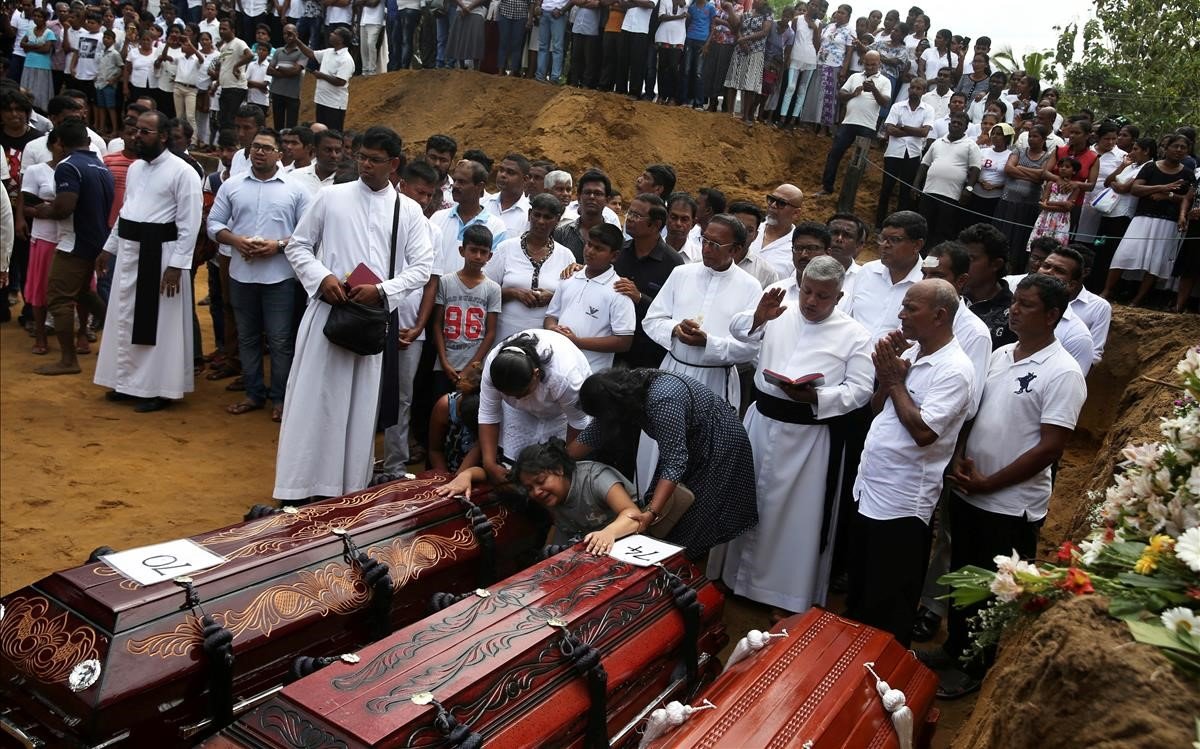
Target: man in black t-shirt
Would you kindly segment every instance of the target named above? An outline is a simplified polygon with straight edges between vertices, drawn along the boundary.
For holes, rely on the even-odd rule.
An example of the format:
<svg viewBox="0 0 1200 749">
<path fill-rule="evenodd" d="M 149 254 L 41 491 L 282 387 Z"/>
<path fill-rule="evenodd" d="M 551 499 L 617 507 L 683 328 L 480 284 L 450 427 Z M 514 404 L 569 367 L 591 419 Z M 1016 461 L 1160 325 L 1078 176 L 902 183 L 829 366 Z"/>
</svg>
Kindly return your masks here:
<svg viewBox="0 0 1200 749">
<path fill-rule="evenodd" d="M 962 293 L 971 311 L 983 321 L 989 330 L 993 350 L 1007 344 L 1016 342 L 1017 338 L 1008 325 L 1009 311 L 1013 298 L 1013 293 L 1003 278 L 1009 249 L 1008 241 L 1004 234 L 990 224 L 979 223 L 966 227 L 958 236 L 958 241 L 966 247 L 970 260 L 970 269 Z"/>
</svg>

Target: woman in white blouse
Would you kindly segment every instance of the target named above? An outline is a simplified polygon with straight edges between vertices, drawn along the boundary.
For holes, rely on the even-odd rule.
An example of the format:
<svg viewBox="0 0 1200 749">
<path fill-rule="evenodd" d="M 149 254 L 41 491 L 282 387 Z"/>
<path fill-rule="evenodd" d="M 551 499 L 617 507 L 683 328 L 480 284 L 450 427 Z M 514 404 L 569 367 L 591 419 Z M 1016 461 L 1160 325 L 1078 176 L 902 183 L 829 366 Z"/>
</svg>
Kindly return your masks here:
<svg viewBox="0 0 1200 749">
<path fill-rule="evenodd" d="M 547 193 L 534 196 L 530 202 L 528 230 L 518 238 L 506 240 L 497 247 L 492 258 L 484 268 L 484 273 L 501 286 L 503 303 L 497 337 L 499 342 L 520 331 L 543 326 L 547 306 L 561 281 L 562 271 L 575 262 L 574 256 L 568 248 L 552 239 L 551 234 L 562 215 L 563 205 L 552 195 Z"/>
</svg>

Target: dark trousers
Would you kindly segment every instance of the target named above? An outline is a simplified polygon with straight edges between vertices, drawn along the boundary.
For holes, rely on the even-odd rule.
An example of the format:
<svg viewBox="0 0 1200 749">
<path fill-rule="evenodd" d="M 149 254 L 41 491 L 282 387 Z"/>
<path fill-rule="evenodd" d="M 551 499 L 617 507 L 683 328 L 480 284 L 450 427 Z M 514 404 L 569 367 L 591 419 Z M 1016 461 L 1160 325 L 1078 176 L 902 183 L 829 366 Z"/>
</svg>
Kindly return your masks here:
<svg viewBox="0 0 1200 749">
<path fill-rule="evenodd" d="M 299 99 L 271 94 L 271 104 L 275 130 L 295 127 L 298 121 Z"/>
<path fill-rule="evenodd" d="M 600 76 L 601 35 L 595 35 L 590 36 L 579 34 L 572 34 L 572 44 L 570 62 L 568 74 L 568 84 L 588 88 L 596 88 Z"/>
<path fill-rule="evenodd" d="M 224 303 L 222 293 L 221 278 L 219 266 L 215 259 L 206 262 L 207 276 L 207 285 L 209 301 L 209 313 L 215 341 L 218 349 L 224 353 Z"/>
<path fill-rule="evenodd" d="M 847 614 L 850 618 L 893 634 L 903 647 L 908 648 L 925 575 L 931 544 L 930 528 L 920 518 L 910 517 L 888 520 L 874 520 L 857 512 L 853 518 L 852 539 L 854 551 L 850 569 L 850 585 Z"/>
<path fill-rule="evenodd" d="M 232 259 L 228 256 L 218 254 L 216 259 L 218 263 L 221 294 L 223 330 L 222 350 L 225 355 L 227 366 L 236 369 L 240 375 L 242 368 L 239 344 L 239 335 L 235 312 L 232 303 L 229 268 Z M 210 298 L 210 305 L 214 302 Z"/>
<path fill-rule="evenodd" d="M 685 99 L 686 91 L 678 91 L 680 65 L 683 54 L 683 49 L 660 46 L 658 52 L 657 78 L 658 82 L 658 99 L 665 101 L 669 99 L 680 101 Z"/>
<path fill-rule="evenodd" d="M 1032 560 L 1035 556 L 1041 521 L 1030 521 L 1022 517 L 999 514 L 976 508 L 952 492 L 950 496 L 951 553 L 950 570 L 956 570 L 968 565 L 973 565 L 987 569 L 994 569 L 993 558 L 998 555 L 1010 556 L 1014 548 L 1023 560 Z M 948 615 L 948 636 L 944 646 L 947 653 L 956 658 L 969 647 L 968 619 L 980 610 L 979 604 L 962 608 L 951 606 Z"/>
<path fill-rule="evenodd" d="M 300 18 L 297 24 L 297 33 L 301 41 L 305 41 L 306 45 L 315 50 L 324 48 L 323 37 L 323 19 L 318 16 L 314 17 L 304 17 Z"/>
<path fill-rule="evenodd" d="M 842 158 L 858 136 L 874 136 L 875 132 L 872 128 L 843 124 L 838 127 L 825 164 L 822 180 L 822 187 L 825 192 L 833 192 L 839 165 Z"/>
<path fill-rule="evenodd" d="M 884 162 L 885 167 L 875 221 L 875 226 L 882 226 L 883 222 L 891 212 L 890 204 L 893 190 L 898 188 L 897 211 L 912 210 L 915 206 L 912 190 L 907 186 L 913 183 L 920 164 L 921 154 L 904 157 L 885 157 Z"/>
<path fill-rule="evenodd" d="M 388 70 L 392 71 L 404 69 L 408 69 L 412 62 L 414 40 L 421 13 L 419 9 L 404 9 L 398 11 L 396 21 L 388 21 L 387 32 L 388 36 L 389 52 Z"/>
<path fill-rule="evenodd" d="M 272 284 L 241 283 L 231 278 L 229 284 L 232 305 L 239 322 L 238 348 L 242 365 L 247 399 L 260 405 L 269 398 L 275 406 L 283 405 L 287 381 L 294 353 L 295 338 L 292 329 L 295 299 L 294 287 L 299 283 L 293 278 Z M 264 380 L 264 331 L 270 354 L 270 383 Z"/>
<path fill-rule="evenodd" d="M 153 91 L 158 110 L 169 118 L 174 118 L 176 114 L 174 103 L 174 95 L 173 91 L 166 91 L 156 88 Z"/>
<path fill-rule="evenodd" d="M 705 104 L 706 94 L 704 89 L 702 76 L 703 72 L 704 58 L 702 51 L 705 45 L 704 40 L 686 39 L 685 44 L 683 58 L 680 68 L 679 82 L 675 97 L 683 103 L 698 106 Z"/>
<path fill-rule="evenodd" d="M 1097 232 L 1100 238 L 1095 247 L 1095 255 L 1090 274 L 1085 279 L 1085 288 L 1097 294 L 1104 288 L 1108 271 L 1114 254 L 1132 219 L 1127 216 L 1112 217 L 1106 216 L 1101 218 Z"/>
<path fill-rule="evenodd" d="M 237 16 L 237 36 L 248 45 L 253 45 L 255 41 L 256 30 L 259 23 L 268 24 L 269 15 L 265 13 L 254 16 L 250 16 L 243 13 Z"/>
<path fill-rule="evenodd" d="M 962 217 L 958 202 L 947 197 L 929 193 L 923 193 L 919 202 L 919 213 L 926 218 L 928 226 L 928 236 L 925 247 L 932 248 L 941 242 L 954 239 L 957 235 Z"/>
<path fill-rule="evenodd" d="M 316 106 L 316 121 L 325 125 L 330 129 L 339 131 L 343 130 L 346 112 L 346 109 L 339 109 L 318 104 Z"/>
<path fill-rule="evenodd" d="M 645 33 L 638 33 L 622 31 L 620 35 L 620 42 L 618 50 L 618 66 L 617 71 L 618 93 L 625 93 L 637 97 L 641 96 L 645 79 L 647 54 L 649 35 Z"/>
<path fill-rule="evenodd" d="M 237 111 L 245 102 L 247 95 L 247 89 L 237 88 L 221 88 L 220 92 L 219 111 L 219 124 L 222 129 L 233 127 L 233 121 Z"/>
<path fill-rule="evenodd" d="M 615 86 L 616 93 L 625 93 L 627 86 L 626 80 L 619 77 L 619 53 L 621 33 L 606 32 L 601 35 L 602 39 L 601 44 L 602 67 L 599 84 L 599 90 L 604 91 L 613 91 Z"/>
</svg>

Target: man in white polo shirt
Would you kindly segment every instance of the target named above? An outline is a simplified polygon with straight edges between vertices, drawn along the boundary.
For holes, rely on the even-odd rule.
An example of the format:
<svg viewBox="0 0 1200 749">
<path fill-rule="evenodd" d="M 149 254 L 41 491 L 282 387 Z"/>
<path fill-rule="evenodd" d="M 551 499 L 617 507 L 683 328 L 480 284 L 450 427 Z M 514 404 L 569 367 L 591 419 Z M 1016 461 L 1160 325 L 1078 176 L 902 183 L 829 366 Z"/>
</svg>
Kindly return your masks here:
<svg viewBox="0 0 1200 749">
<path fill-rule="evenodd" d="M 891 83 L 880 71 L 880 57 L 878 51 L 872 50 L 863 55 L 864 71 L 850 75 L 839 91 L 838 99 L 845 104 L 846 112 L 842 123 L 838 128 L 827 158 L 822 179 L 822 189 L 817 195 L 828 195 L 833 193 L 838 167 L 844 154 L 859 136 L 875 137 L 880 109 L 889 102 L 892 94 Z"/>
<path fill-rule="evenodd" d="M 497 192 L 491 195 L 485 195 L 481 202 L 484 208 L 491 214 L 498 217 L 505 223 L 508 238 L 521 236 L 528 228 L 529 200 L 524 191 L 525 182 L 531 165 L 526 157 L 518 153 L 509 153 L 504 156 L 497 166 L 495 177 Z"/>
<path fill-rule="evenodd" d="M 1017 285 L 1008 323 L 1019 340 L 997 349 L 992 356 L 979 412 L 953 462 L 949 478 L 954 487 L 950 511 L 952 536 L 951 569 L 972 565 L 991 569 L 994 556 L 1016 554 L 1027 561 L 1036 555 L 1038 532 L 1048 510 L 1052 486 L 1051 465 L 1061 457 L 1087 395 L 1085 379 L 1076 362 L 1055 338 L 1054 331 L 1070 300 L 1064 283 L 1045 274 L 1029 275 Z M 956 659 L 969 645 L 967 618 L 975 613 L 971 608 L 952 609 L 944 655 Z M 955 668 L 942 668 L 939 696 L 956 697 L 977 689 L 982 672 L 967 674 Z M 950 664 L 940 659 L 937 654 L 930 658 L 938 667 Z"/>
<path fill-rule="evenodd" d="M 974 367 L 953 336 L 953 321 L 959 310 L 959 296 L 952 285 L 942 280 L 922 280 L 912 286 L 905 295 L 900 317 L 901 329 L 876 342 L 874 356 L 877 385 L 871 404 L 878 414 L 870 426 L 853 492 L 857 507 L 852 529 L 854 554 L 850 564 L 849 617 L 893 634 L 902 645 L 908 647 L 927 565 L 931 538 L 929 525 L 941 491 L 943 473 L 950 459 L 973 396 Z M 906 338 L 917 342 L 907 348 Z"/>
<path fill-rule="evenodd" d="M 1083 267 L 1084 261 L 1077 251 L 1062 247 L 1051 237 L 1039 237 L 1032 240 L 1029 255 L 1028 275 L 1045 274 L 1054 276 L 1069 286 L 1072 274 L 1086 275 L 1085 271 L 1074 269 Z M 1085 377 L 1089 374 L 1091 366 L 1096 359 L 1096 343 L 1088 326 L 1075 312 L 1072 306 L 1068 305 L 1054 331 L 1056 338 L 1076 361 Z M 1009 288 L 1015 290 L 1019 283 L 1026 275 L 1005 276 Z M 1046 262 L 1052 254 L 1060 255 L 1060 259 L 1046 267 Z M 1105 340 L 1108 333 L 1105 328 Z"/>
<path fill-rule="evenodd" d="M 980 149 L 975 141 L 966 135 L 968 121 L 965 113 L 955 111 L 949 115 L 949 131 L 947 135 L 934 141 L 924 155 L 914 183 L 922 192 L 918 210 L 927 220 L 930 230 L 929 243 L 933 245 L 955 237 L 960 229 L 961 216 L 959 206 L 969 195 L 979 177 L 982 161 Z"/>
<path fill-rule="evenodd" d="M 355 71 L 355 64 L 349 49 L 352 37 L 350 30 L 341 26 L 331 29 L 328 38 L 329 48 L 314 51 L 297 39 L 297 44 L 305 56 L 318 62 L 320 69 L 311 73 L 317 82 L 314 89 L 315 120 L 332 130 L 342 131 L 349 100 L 349 82 Z M 327 10 L 340 10 L 334 6 L 330 6 Z"/>
<path fill-rule="evenodd" d="M 912 211 L 899 211 L 887 217 L 883 224 L 879 249 L 880 259 L 866 263 L 858 274 L 852 290 L 838 305 L 842 310 L 866 327 L 875 342 L 898 327 L 898 316 L 905 294 L 916 283 L 922 280 L 921 252 L 925 245 L 927 224 L 921 215 Z"/>
<path fill-rule="evenodd" d="M 585 266 L 559 285 L 547 309 L 545 327 L 565 335 L 583 351 L 594 373 L 612 367 L 615 352 L 629 350 L 636 330 L 636 316 L 632 299 L 615 291 L 613 286 L 619 278 L 612 266 L 624 243 L 621 231 L 618 227 L 603 222 L 589 229 L 584 252 Z"/>
<path fill-rule="evenodd" d="M 1112 312 L 1111 305 L 1108 301 L 1086 289 L 1082 280 L 1087 277 L 1090 269 L 1093 252 L 1085 245 L 1076 243 L 1064 248 L 1055 249 L 1042 264 L 1039 272 L 1057 277 L 1066 284 L 1070 295 L 1069 310 L 1086 325 L 1093 340 L 1094 350 L 1093 364 L 1099 363 L 1103 355 L 1111 322 Z"/>
<path fill-rule="evenodd" d="M 898 188 L 897 210 L 910 210 L 916 207 L 916 199 L 911 190 L 920 163 L 925 139 L 930 131 L 935 116 L 930 106 L 921 100 L 927 88 L 927 82 L 922 78 L 915 78 L 910 82 L 907 99 L 892 106 L 885 121 L 884 126 L 888 139 L 884 155 L 884 173 L 876 215 L 875 226 L 881 226 L 884 218 L 889 214 L 892 190 Z"/>
</svg>

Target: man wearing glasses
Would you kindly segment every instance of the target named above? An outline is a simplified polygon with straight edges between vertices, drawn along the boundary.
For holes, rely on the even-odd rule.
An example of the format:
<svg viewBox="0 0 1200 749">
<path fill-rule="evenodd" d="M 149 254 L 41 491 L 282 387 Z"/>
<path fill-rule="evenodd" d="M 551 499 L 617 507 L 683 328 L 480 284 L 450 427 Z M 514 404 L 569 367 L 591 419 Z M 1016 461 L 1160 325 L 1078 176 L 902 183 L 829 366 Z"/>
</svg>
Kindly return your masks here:
<svg viewBox="0 0 1200 749">
<path fill-rule="evenodd" d="M 923 279 L 920 261 L 928 230 L 925 219 L 918 213 L 911 211 L 899 211 L 888 216 L 883 223 L 879 248 L 880 259 L 866 263 L 858 274 L 851 294 L 845 296 L 839 306 L 868 329 L 875 342 L 899 327 L 898 315 L 907 289 Z"/>
<path fill-rule="evenodd" d="M 772 266 L 781 277 L 790 276 L 793 270 L 791 247 L 793 230 L 803 198 L 803 193 L 798 187 L 785 183 L 766 195 L 767 209 L 764 223 L 750 248 L 750 254 L 755 254 Z"/>
<path fill-rule="evenodd" d="M 626 231 L 629 237 L 613 265 L 619 277 L 613 287 L 616 291 L 629 297 L 635 305 L 636 329 L 634 341 L 630 349 L 619 356 L 617 360 L 632 368 L 658 366 L 666 352 L 664 348 L 649 338 L 643 328 L 643 320 L 652 302 L 676 267 L 687 262 L 680 254 L 668 246 L 661 235 L 667 216 L 666 206 L 661 198 L 651 193 L 642 193 L 632 200 L 626 214 Z"/>
<path fill-rule="evenodd" d="M 359 179 L 318 191 L 297 225 L 283 251 L 309 298 L 297 338 L 279 439 L 274 496 L 285 503 L 346 494 L 366 487 L 370 481 L 383 354 L 359 355 L 330 341 L 323 332 L 333 306 L 350 302 L 396 310 L 410 293 L 421 290 L 429 280 L 436 256 L 428 224 L 417 202 L 397 192 L 390 180 L 403 154 L 400 136 L 384 126 L 367 129 L 358 155 Z M 347 278 L 362 265 L 381 282 L 347 285 Z"/>
<path fill-rule="evenodd" d="M 283 251 L 310 199 L 308 191 L 299 183 L 285 180 L 279 163 L 281 139 L 276 130 L 262 127 L 249 145 L 251 171 L 230 178 L 219 190 L 208 218 L 207 231 L 211 239 L 230 249 L 230 290 L 232 307 L 238 321 L 238 344 L 246 390 L 244 399 L 227 407 L 228 414 L 238 415 L 262 409 L 268 399 L 273 403 L 272 420 L 281 421 L 286 387 L 294 350 L 295 338 L 292 325 L 296 304 L 297 279 Z M 263 380 L 263 337 L 265 333 L 271 352 L 271 372 L 269 388 Z"/>
<path fill-rule="evenodd" d="M 740 385 L 735 365 L 752 361 L 758 352 L 757 342 L 742 342 L 730 336 L 730 323 L 734 315 L 755 306 L 763 292 L 759 281 L 734 263 L 735 256 L 746 243 L 746 230 L 741 221 L 730 214 L 718 214 L 711 219 L 700 240 L 702 262 L 685 264 L 672 272 L 649 307 L 643 322 L 644 331 L 649 338 L 666 349 L 666 354 L 659 365 L 660 369 L 686 374 L 704 383 L 736 409 L 741 403 Z"/>
<path fill-rule="evenodd" d="M 167 149 L 167 117 L 153 110 L 138 117 L 134 150 L 140 159 L 129 167 L 124 198 L 117 225 L 104 246 L 104 253 L 117 256 L 105 334 L 102 339 L 94 381 L 113 390 L 105 396 L 111 401 L 142 400 L 134 409 L 143 413 L 160 410 L 194 389 L 191 284 L 183 277 L 190 272 L 201 215 L 201 183 L 190 166 Z"/>
</svg>

